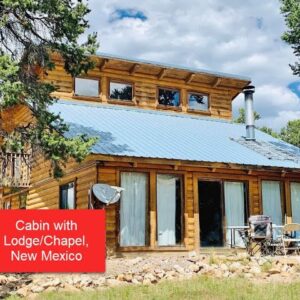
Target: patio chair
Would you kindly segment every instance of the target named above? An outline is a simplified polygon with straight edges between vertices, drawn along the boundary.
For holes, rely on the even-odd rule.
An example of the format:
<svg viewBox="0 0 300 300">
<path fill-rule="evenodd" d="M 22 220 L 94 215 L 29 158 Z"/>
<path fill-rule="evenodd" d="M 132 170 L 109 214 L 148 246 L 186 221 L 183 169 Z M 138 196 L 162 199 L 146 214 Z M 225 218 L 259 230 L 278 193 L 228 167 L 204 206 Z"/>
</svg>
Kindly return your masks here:
<svg viewBox="0 0 300 300">
<path fill-rule="evenodd" d="M 272 234 L 272 224 L 270 216 L 260 215 L 254 215 L 249 217 L 249 228 L 245 230 L 239 230 L 239 233 L 244 242 L 247 252 L 252 256 L 256 254 L 269 255 L 273 254 L 273 249 L 272 245 L 273 241 Z"/>
<path fill-rule="evenodd" d="M 296 254 L 300 254 L 300 224 L 296 223 L 291 223 L 283 226 L 282 231 L 281 242 L 279 246 L 280 250 L 282 251 L 284 255 L 286 255 L 290 252 L 296 252 Z"/>
</svg>

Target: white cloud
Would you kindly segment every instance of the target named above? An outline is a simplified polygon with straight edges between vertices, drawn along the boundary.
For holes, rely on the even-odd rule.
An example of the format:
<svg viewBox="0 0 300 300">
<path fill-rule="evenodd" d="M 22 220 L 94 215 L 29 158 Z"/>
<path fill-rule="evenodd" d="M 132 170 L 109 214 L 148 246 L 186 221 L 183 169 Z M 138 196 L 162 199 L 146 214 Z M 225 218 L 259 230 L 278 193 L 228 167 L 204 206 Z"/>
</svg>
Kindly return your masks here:
<svg viewBox="0 0 300 300">
<path fill-rule="evenodd" d="M 286 124 L 288 120 L 296 119 L 300 117 L 300 99 L 292 92 L 288 89 L 283 86 L 268 84 L 257 87 L 254 95 L 255 99 L 255 103 L 254 108 L 261 116 L 260 120 L 256 122 L 258 126 L 267 126 L 278 130 Z M 233 107 L 235 113 L 237 113 L 239 107 L 243 107 L 243 95 L 239 95 L 235 101 Z"/>
<path fill-rule="evenodd" d="M 287 122 L 292 120 L 299 119 L 300 119 L 300 110 L 296 111 L 292 111 L 286 110 L 288 111 L 279 111 L 278 115 L 270 117 L 265 117 L 262 124 L 269 127 L 275 129 L 278 133 L 282 127 L 286 126 Z"/>
<path fill-rule="evenodd" d="M 288 65 L 295 61 L 291 48 L 282 42 L 280 38 L 285 29 L 283 18 L 280 12 L 280 1 L 270 1 L 252 0 L 248 1 L 232 0 L 225 1 L 219 0 L 192 0 L 188 1 L 178 0 L 142 1 L 138 0 L 125 1 L 117 0 L 89 0 L 92 11 L 89 17 L 91 22 L 91 31 L 98 31 L 101 47 L 100 51 L 126 56 L 155 60 L 168 63 L 172 63 L 244 75 L 251 77 L 256 88 L 255 99 L 255 107 L 260 113 L 262 117 L 259 123 L 278 128 L 283 125 L 287 120 L 300 117 L 299 99 L 286 87 L 290 83 L 299 79 L 292 74 Z M 144 21 L 139 19 L 127 18 L 110 23 L 110 18 L 117 9 L 131 9 L 143 12 L 148 19 Z M 237 107 L 242 105 L 241 95 L 234 102 L 235 112 Z"/>
</svg>

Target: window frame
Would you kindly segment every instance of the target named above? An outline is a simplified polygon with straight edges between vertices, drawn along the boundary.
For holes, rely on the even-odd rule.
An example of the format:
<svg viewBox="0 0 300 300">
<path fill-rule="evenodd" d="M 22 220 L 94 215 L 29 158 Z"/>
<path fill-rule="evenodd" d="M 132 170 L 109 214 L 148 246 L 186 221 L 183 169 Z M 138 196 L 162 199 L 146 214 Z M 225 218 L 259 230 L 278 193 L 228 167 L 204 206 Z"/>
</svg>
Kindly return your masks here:
<svg viewBox="0 0 300 300">
<path fill-rule="evenodd" d="M 145 245 L 143 246 L 121 246 L 120 242 L 121 236 L 121 208 L 120 203 L 121 205 L 121 197 L 120 200 L 116 204 L 116 212 L 117 210 L 116 219 L 117 228 L 116 232 L 117 244 L 117 248 L 119 251 L 123 251 L 135 249 L 151 249 L 150 242 L 151 227 L 150 220 L 150 197 L 151 199 L 150 191 L 151 193 L 150 186 L 150 172 L 141 170 L 124 169 L 120 169 L 117 176 L 118 180 L 118 186 L 122 186 L 121 179 L 121 174 L 124 173 L 135 173 L 142 174 L 146 175 L 147 179 L 146 201 L 145 218 Z"/>
<path fill-rule="evenodd" d="M 288 182 L 288 197 L 286 197 L 287 199 L 285 200 L 290 202 L 289 203 L 285 202 L 286 208 L 286 216 L 289 217 L 288 214 L 288 205 L 290 209 L 290 216 L 292 223 L 294 223 L 293 216 L 293 212 L 292 197 L 291 184 L 293 183 L 300 184 L 299 178 L 298 181 L 293 179 L 290 179 Z M 286 196 L 286 193 L 285 194 Z"/>
<path fill-rule="evenodd" d="M 251 205 L 249 190 L 249 182 L 248 180 L 244 180 L 232 179 L 233 178 L 227 179 L 226 178 L 221 180 L 222 190 L 222 198 L 224 208 L 223 213 L 223 215 L 225 223 L 225 227 L 227 226 L 226 221 L 225 201 L 225 192 L 224 183 L 227 182 L 231 182 L 235 183 L 235 182 L 239 183 L 243 183 L 244 187 L 244 218 L 245 224 L 248 224 L 248 220 L 251 214 L 250 211 L 250 203 Z"/>
<path fill-rule="evenodd" d="M 59 186 L 59 198 L 58 209 L 63 210 L 63 209 L 70 210 L 77 209 L 77 202 L 76 193 L 77 189 L 76 184 L 76 178 L 75 180 L 71 180 L 66 182 L 61 183 Z M 73 182 L 74 196 L 74 200 L 73 198 L 74 204 L 74 208 L 61 208 L 61 191 L 62 187 L 67 185 L 72 184 Z"/>
<path fill-rule="evenodd" d="M 101 99 L 101 76 L 100 78 L 95 76 L 74 76 L 73 79 L 73 98 L 78 99 L 84 99 L 96 101 L 100 101 Z M 82 79 L 98 81 L 98 96 L 79 95 L 76 94 L 76 79 Z"/>
<path fill-rule="evenodd" d="M 280 195 L 281 201 L 282 219 L 282 224 L 285 224 L 285 220 L 287 212 L 286 197 L 285 185 L 285 181 L 283 180 L 271 178 L 269 178 L 263 177 L 259 179 L 260 199 L 260 206 L 261 214 L 264 214 L 263 207 L 263 181 L 279 182 L 280 186 Z"/>
<path fill-rule="evenodd" d="M 108 78 L 107 91 L 107 102 L 109 103 L 116 104 L 120 104 L 135 105 L 135 85 L 134 81 L 129 80 L 125 80 L 112 78 Z M 111 83 L 124 84 L 131 85 L 132 89 L 132 99 L 130 100 L 124 99 L 124 100 L 112 98 L 110 96 L 110 87 Z"/>
<path fill-rule="evenodd" d="M 148 244 L 145 246 L 136 246 L 120 247 L 120 200 L 115 204 L 116 210 L 115 223 L 116 221 L 116 251 L 124 252 L 141 251 L 168 251 L 172 250 L 177 251 L 186 251 L 188 250 L 185 238 L 185 229 L 187 224 L 185 224 L 186 203 L 185 188 L 185 175 L 186 175 L 184 171 L 163 170 L 154 170 L 147 168 L 133 169 L 129 167 L 121 167 L 117 169 L 116 180 L 116 185 L 121 186 L 121 172 L 128 172 L 143 173 L 147 174 L 148 178 L 148 196 L 147 209 L 148 207 L 147 216 L 147 221 L 146 228 L 148 231 L 148 236 L 146 236 L 146 241 L 148 238 Z M 182 178 L 182 202 L 183 200 L 182 213 L 181 217 L 182 219 L 182 241 L 180 245 L 179 244 L 172 246 L 158 246 L 157 235 L 157 197 L 156 178 L 157 174 L 161 174 L 181 176 Z M 151 220 L 151 213 L 155 213 L 155 218 Z M 152 240 L 152 233 L 155 236 L 155 240 Z"/>
<path fill-rule="evenodd" d="M 19 195 L 19 209 L 26 209 L 27 205 L 27 203 L 28 193 L 22 193 L 20 194 Z"/>
<path fill-rule="evenodd" d="M 157 85 L 156 90 L 156 99 L 157 103 L 156 108 L 160 109 L 173 110 L 178 111 L 182 111 L 182 90 L 183 89 L 174 87 Z M 161 104 L 159 102 L 159 91 L 160 89 L 172 91 L 177 91 L 179 95 L 179 105 L 177 106 L 173 106 Z"/>
<path fill-rule="evenodd" d="M 156 181 L 155 188 L 155 196 L 156 204 L 155 202 L 156 210 L 156 230 L 155 234 L 156 238 L 156 247 L 154 248 L 160 249 L 179 248 L 186 247 L 184 239 L 185 227 L 185 222 L 184 218 L 185 210 L 185 189 L 184 191 L 185 183 L 185 177 L 183 173 L 178 173 L 163 171 L 156 171 L 155 174 L 155 183 Z M 176 244 L 172 245 L 164 245 L 160 246 L 158 243 L 158 207 L 157 202 L 158 204 L 157 189 L 157 176 L 160 175 L 170 175 L 179 177 L 181 182 L 181 219 L 181 233 L 180 242 Z"/>
<path fill-rule="evenodd" d="M 203 114 L 210 115 L 211 113 L 211 97 L 209 93 L 205 93 L 200 91 L 191 90 L 187 90 L 186 94 L 187 104 L 187 111 L 189 112 Z M 189 95 L 191 94 L 197 94 L 207 96 L 207 102 L 208 108 L 206 110 L 202 110 L 191 108 L 189 105 Z"/>
</svg>

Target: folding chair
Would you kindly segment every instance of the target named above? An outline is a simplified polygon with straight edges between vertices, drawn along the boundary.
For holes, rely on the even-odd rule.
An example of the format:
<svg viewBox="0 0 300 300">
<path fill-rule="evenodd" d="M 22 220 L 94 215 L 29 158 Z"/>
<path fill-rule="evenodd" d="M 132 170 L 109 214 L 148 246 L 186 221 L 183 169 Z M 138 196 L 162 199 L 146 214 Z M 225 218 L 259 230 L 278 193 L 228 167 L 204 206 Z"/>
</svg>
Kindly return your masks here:
<svg viewBox="0 0 300 300">
<path fill-rule="evenodd" d="M 282 230 L 281 243 L 279 246 L 280 250 L 282 251 L 285 256 L 289 252 L 296 252 L 298 255 L 300 251 L 300 224 L 296 223 L 290 223 L 292 224 L 287 224 L 283 226 Z"/>
<path fill-rule="evenodd" d="M 245 230 L 240 230 L 239 233 L 244 242 L 247 252 L 252 256 L 256 254 L 269 255 L 273 254 L 272 251 L 272 224 L 270 216 L 260 215 L 249 216 L 249 229 Z"/>
</svg>

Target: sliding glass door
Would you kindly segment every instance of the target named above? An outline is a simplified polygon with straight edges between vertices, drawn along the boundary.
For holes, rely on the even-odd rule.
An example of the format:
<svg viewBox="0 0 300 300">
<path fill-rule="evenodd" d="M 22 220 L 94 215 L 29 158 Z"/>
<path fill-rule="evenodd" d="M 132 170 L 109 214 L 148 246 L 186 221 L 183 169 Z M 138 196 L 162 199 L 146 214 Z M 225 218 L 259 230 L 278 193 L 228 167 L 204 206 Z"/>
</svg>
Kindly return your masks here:
<svg viewBox="0 0 300 300">
<path fill-rule="evenodd" d="M 160 246 L 169 246 L 178 244 L 181 242 L 182 228 L 181 224 L 182 222 L 182 205 L 181 178 L 175 175 L 157 174 L 157 222 L 158 244 Z"/>
<path fill-rule="evenodd" d="M 243 182 L 234 182 L 224 181 L 225 214 L 226 222 L 226 226 L 244 226 L 246 217 L 245 218 L 246 206 L 245 192 L 244 188 L 245 186 Z M 226 229 L 226 242 L 228 246 L 233 243 L 237 246 L 243 246 L 242 240 L 236 230 Z M 236 236 L 231 236 L 233 232 Z"/>
<path fill-rule="evenodd" d="M 282 209 L 281 190 L 281 182 L 277 181 L 262 181 L 262 194 L 263 210 L 263 214 L 271 217 L 272 223 L 276 225 L 282 225 L 283 219 Z"/>
<path fill-rule="evenodd" d="M 123 191 L 120 203 L 120 246 L 146 246 L 146 223 L 148 191 L 148 177 L 145 173 L 125 172 L 121 172 L 121 185 L 125 190 Z"/>
<path fill-rule="evenodd" d="M 290 183 L 291 193 L 291 199 L 292 217 L 292 222 L 295 223 L 300 223 L 300 183 L 292 182 Z"/>
</svg>

